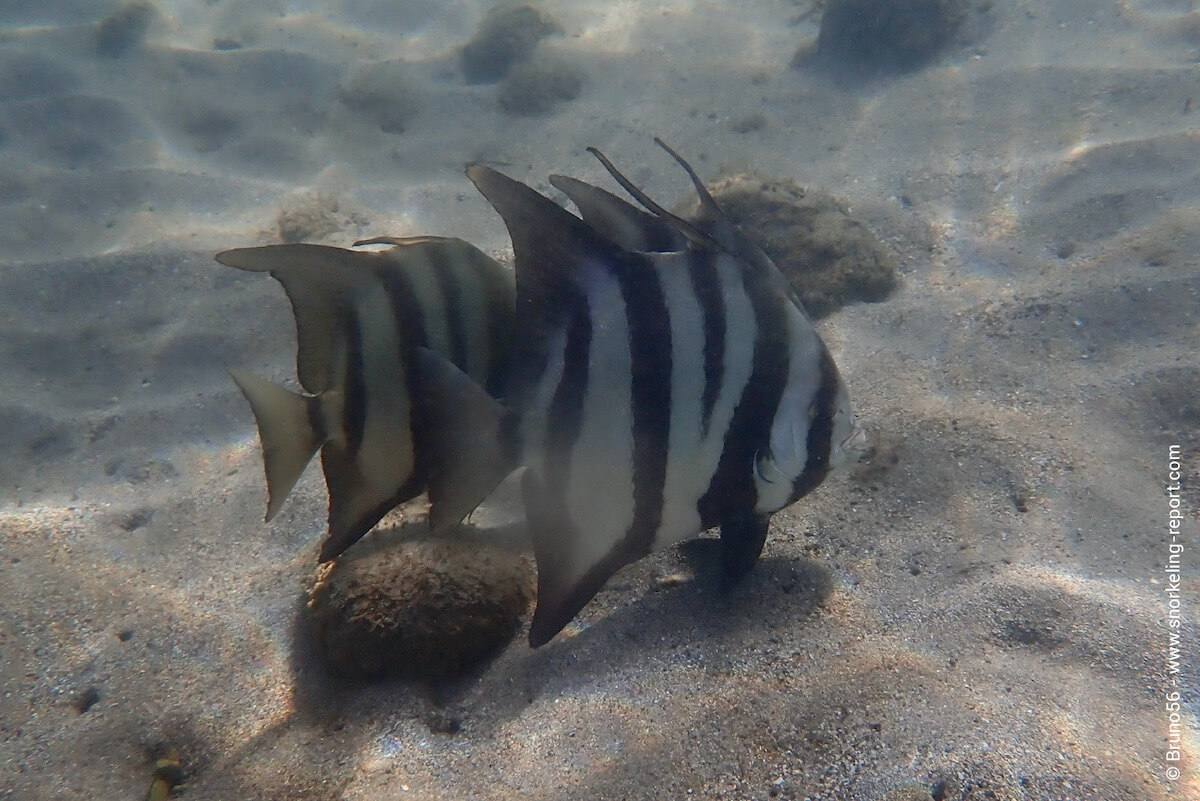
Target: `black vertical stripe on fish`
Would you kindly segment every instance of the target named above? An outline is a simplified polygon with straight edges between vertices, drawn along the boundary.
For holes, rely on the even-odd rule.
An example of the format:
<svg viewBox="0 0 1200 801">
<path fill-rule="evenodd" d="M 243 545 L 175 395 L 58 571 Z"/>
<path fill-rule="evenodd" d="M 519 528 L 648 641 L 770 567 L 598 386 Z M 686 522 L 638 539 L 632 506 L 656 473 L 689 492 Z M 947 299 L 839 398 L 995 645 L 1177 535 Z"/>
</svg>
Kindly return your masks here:
<svg viewBox="0 0 1200 801">
<path fill-rule="evenodd" d="M 461 316 L 468 343 L 468 354 L 471 364 L 470 375 L 494 397 L 502 397 L 513 328 L 513 306 L 514 282 L 511 274 L 494 261 L 475 249 L 469 247 L 456 249 L 456 273 L 462 299 Z"/>
<path fill-rule="evenodd" d="M 405 270 L 398 269 L 379 269 L 377 273 L 382 283 L 395 319 L 401 327 L 402 347 L 429 347 L 429 342 L 425 327 L 424 315 L 410 277 Z M 389 261 L 389 266 L 396 263 Z"/>
<path fill-rule="evenodd" d="M 694 294 L 702 312 L 704 342 L 703 347 L 703 363 L 705 380 L 702 398 L 701 437 L 707 436 L 711 422 L 712 413 L 724 378 L 725 339 L 726 333 L 726 308 L 714 254 L 696 253 L 689 263 L 688 267 Z"/>
<path fill-rule="evenodd" d="M 529 470 L 523 481 L 523 494 L 534 542 L 535 557 L 539 565 L 538 580 L 539 615 L 535 616 L 530 636 L 531 643 L 541 644 L 549 640 L 575 613 L 590 595 L 577 602 L 578 582 L 573 589 L 556 583 L 573 572 L 567 550 L 556 546 L 579 535 L 567 507 L 567 488 L 571 479 L 571 454 L 582 430 L 584 402 L 589 379 L 589 358 L 593 333 L 585 298 L 573 292 L 562 355 L 562 373 L 545 414 L 544 445 L 545 463 L 537 470 Z"/>
<path fill-rule="evenodd" d="M 732 417 L 717 468 L 707 491 L 698 502 L 698 510 L 705 528 L 720 524 L 733 509 L 754 509 L 757 493 L 754 483 L 754 460 L 757 450 L 769 446 L 771 429 L 788 377 L 790 342 L 780 337 L 787 331 L 786 312 L 779 297 L 769 292 L 761 276 L 747 270 L 742 272 L 746 292 L 754 310 L 755 332 L 753 368 Z"/>
<path fill-rule="evenodd" d="M 431 265 L 441 297 L 450 351 L 447 356 L 453 363 L 465 372 L 470 372 L 471 366 L 468 361 L 468 347 L 462 306 L 463 302 L 456 272 L 451 265 L 447 263 L 447 254 L 440 252 L 431 261 Z"/>
<path fill-rule="evenodd" d="M 364 346 L 360 322 L 353 314 L 343 316 L 342 323 L 346 346 L 346 355 L 345 374 L 343 378 L 344 405 L 343 428 L 347 458 L 353 463 L 362 447 L 367 414 L 368 396 L 367 378 L 364 373 Z"/>
<path fill-rule="evenodd" d="M 344 349 L 341 382 L 341 437 L 334 439 L 321 451 L 322 463 L 329 492 L 329 532 L 318 559 L 323 562 L 336 557 L 365 534 L 397 501 L 379 496 L 377 490 L 369 491 L 360 463 L 364 447 L 371 447 L 366 438 L 368 419 L 371 414 L 370 381 L 380 376 L 368 374 L 367 344 L 364 340 L 363 319 L 359 316 L 360 308 L 343 309 L 339 321 Z M 421 489 L 421 481 L 410 474 L 408 484 L 417 483 L 416 490 L 406 497 L 411 498 Z M 411 487 L 399 487 L 396 495 Z"/>
<path fill-rule="evenodd" d="M 826 347 L 821 345 L 819 367 L 821 377 L 818 393 L 814 400 L 815 414 L 810 424 L 806 439 L 807 459 L 803 472 L 794 480 L 792 493 L 788 503 L 792 503 L 808 493 L 821 483 L 829 470 L 832 448 L 834 418 L 836 413 L 837 395 L 840 380 L 836 366 Z"/>
<path fill-rule="evenodd" d="M 507 390 L 508 370 L 514 323 L 512 303 L 498 304 L 495 299 L 513 295 L 513 284 L 505 282 L 504 275 L 493 270 L 480 270 L 479 277 L 483 284 L 484 307 L 481 311 L 486 315 L 487 369 L 485 388 L 494 398 L 503 398 Z"/>
<path fill-rule="evenodd" d="M 467 168 L 468 177 L 501 215 L 509 232 L 516 260 L 520 267 L 516 273 L 515 325 L 510 354 L 511 368 L 505 392 L 508 401 L 517 409 L 528 409 L 538 379 L 549 362 L 544 343 L 547 333 L 564 324 L 566 314 L 577 301 L 572 283 L 574 271 L 581 254 L 604 260 L 619 249 L 569 212 L 527 186 L 483 165 L 475 164 Z"/>
<path fill-rule="evenodd" d="M 625 541 L 618 549 L 629 557 L 639 557 L 651 552 L 654 538 L 662 519 L 671 417 L 672 389 L 672 339 L 669 312 L 661 283 L 655 267 L 640 257 L 617 263 L 617 274 L 626 312 L 631 371 L 630 401 L 632 410 L 634 515 Z"/>
</svg>

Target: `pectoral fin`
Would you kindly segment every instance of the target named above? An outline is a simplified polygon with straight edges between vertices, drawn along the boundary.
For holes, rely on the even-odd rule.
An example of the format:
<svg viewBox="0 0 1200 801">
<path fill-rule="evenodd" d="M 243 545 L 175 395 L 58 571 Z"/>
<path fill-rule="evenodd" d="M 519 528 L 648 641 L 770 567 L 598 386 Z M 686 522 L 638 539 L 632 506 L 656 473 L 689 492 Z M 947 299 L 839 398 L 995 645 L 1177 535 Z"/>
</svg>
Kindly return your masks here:
<svg viewBox="0 0 1200 801">
<path fill-rule="evenodd" d="M 416 347 L 412 355 L 413 377 L 411 391 L 414 407 L 414 444 L 417 462 L 426 477 L 430 502 L 429 528 L 435 533 L 441 533 L 456 525 L 482 502 L 515 467 L 515 454 L 506 446 L 504 429 L 510 417 L 507 409 L 464 373 L 447 360 L 425 348 Z"/>
<path fill-rule="evenodd" d="M 769 525 L 769 515 L 755 514 L 752 510 L 730 516 L 722 521 L 720 530 L 722 553 L 722 589 L 728 589 L 743 579 L 757 561 L 764 547 Z"/>
</svg>

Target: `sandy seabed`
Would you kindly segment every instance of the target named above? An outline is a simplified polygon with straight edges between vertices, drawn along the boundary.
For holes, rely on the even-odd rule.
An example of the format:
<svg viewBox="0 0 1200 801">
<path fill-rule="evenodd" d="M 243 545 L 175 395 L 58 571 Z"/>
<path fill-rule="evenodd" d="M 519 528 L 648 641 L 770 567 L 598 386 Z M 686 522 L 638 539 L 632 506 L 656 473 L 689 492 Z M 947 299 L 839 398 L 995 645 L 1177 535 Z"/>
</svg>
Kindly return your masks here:
<svg viewBox="0 0 1200 801">
<path fill-rule="evenodd" d="M 0 6 L 0 696 L 0 799 L 142 798 L 157 752 L 179 751 L 188 799 L 1139 799 L 1200 798 L 1197 606 L 1200 542 L 1200 106 L 1200 12 L 1187 0 L 996 2 L 971 35 L 928 67 L 903 75 L 850 83 L 790 62 L 817 32 L 809 2 L 543 2 L 564 32 L 539 45 L 585 76 L 578 98 L 528 117 L 498 107 L 496 85 L 465 83 L 455 56 L 487 10 L 482 1 L 158 2 L 141 24 L 112 28 L 117 2 L 9 0 Z M 261 524 L 265 493 L 254 421 L 223 368 L 237 364 L 284 382 L 293 375 L 294 335 L 287 302 L 275 282 L 217 266 L 214 250 L 279 240 L 281 216 L 315 240 L 343 246 L 364 235 L 458 235 L 502 256 L 508 246 L 502 224 L 461 173 L 464 163 L 482 159 L 546 192 L 551 171 L 609 184 L 583 148 L 596 144 L 659 199 L 683 197 L 687 181 L 650 140 L 657 134 L 709 176 L 750 168 L 836 193 L 898 256 L 903 285 L 886 303 L 848 306 L 820 323 L 877 447 L 874 461 L 836 475 L 808 499 L 776 516 L 762 563 L 736 593 L 718 594 L 709 539 L 654 556 L 620 573 L 558 640 L 533 652 L 519 638 L 486 669 L 447 686 L 347 685 L 328 679 L 296 636 L 296 619 L 323 534 L 325 488 L 313 467 L 275 522 Z M 385 120 L 346 99 L 364 71 L 391 60 L 403 75 Z M 1170 447 L 1178 446 L 1181 510 L 1177 629 L 1170 628 Z M 1174 733 L 1166 703 L 1172 691 L 1182 700 Z M 1167 660 L 1171 632 L 1180 636 L 1178 670 Z"/>
</svg>

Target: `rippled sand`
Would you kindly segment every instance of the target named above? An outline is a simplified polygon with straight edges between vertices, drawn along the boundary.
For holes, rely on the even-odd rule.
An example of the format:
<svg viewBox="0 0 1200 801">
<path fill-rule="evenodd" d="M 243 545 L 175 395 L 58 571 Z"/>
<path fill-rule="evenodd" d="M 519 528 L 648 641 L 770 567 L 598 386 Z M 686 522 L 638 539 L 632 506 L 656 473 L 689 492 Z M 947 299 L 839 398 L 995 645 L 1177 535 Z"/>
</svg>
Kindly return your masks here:
<svg viewBox="0 0 1200 801">
<path fill-rule="evenodd" d="M 465 84 L 455 59 L 486 7 L 473 2 L 158 3 L 140 35 L 99 48 L 99 25 L 116 3 L 8 1 L 0 10 L 0 695 L 0 799 L 142 797 L 156 751 L 178 749 L 190 799 L 928 798 L 1156 799 L 1200 797 L 1197 615 L 1200 485 L 1200 105 L 1200 14 L 1185 0 L 995 4 L 979 37 L 919 72 L 854 85 L 788 64 L 817 33 L 806 2 L 543 3 L 566 33 L 542 43 L 585 73 L 581 96 L 542 116 L 514 116 L 497 107 L 497 86 Z M 363 235 L 455 234 L 501 254 L 508 245 L 500 221 L 461 174 L 463 163 L 483 159 L 545 190 L 550 171 L 603 181 L 583 147 L 596 144 L 660 199 L 683 197 L 686 180 L 650 140 L 658 134 L 710 176 L 748 167 L 835 192 L 897 253 L 904 284 L 887 303 L 849 307 L 820 323 L 878 448 L 874 463 L 845 472 L 776 519 L 762 562 L 739 591 L 718 595 L 710 540 L 667 552 L 620 573 L 561 638 L 534 652 L 518 640 L 485 671 L 446 687 L 346 686 L 325 678 L 293 628 L 323 532 L 324 488 L 314 468 L 271 526 L 260 523 L 266 498 L 253 419 L 223 369 L 237 364 L 284 381 L 295 358 L 289 307 L 275 283 L 212 263 L 214 249 L 278 240 L 281 218 L 318 240 L 343 245 Z M 1183 454 L 1182 671 L 1167 671 L 1167 455 L 1173 443 Z M 344 98 L 355 74 L 401 58 L 395 102 L 411 109 L 399 134 Z M 1167 691 L 1184 700 L 1179 762 L 1167 762 Z"/>
</svg>

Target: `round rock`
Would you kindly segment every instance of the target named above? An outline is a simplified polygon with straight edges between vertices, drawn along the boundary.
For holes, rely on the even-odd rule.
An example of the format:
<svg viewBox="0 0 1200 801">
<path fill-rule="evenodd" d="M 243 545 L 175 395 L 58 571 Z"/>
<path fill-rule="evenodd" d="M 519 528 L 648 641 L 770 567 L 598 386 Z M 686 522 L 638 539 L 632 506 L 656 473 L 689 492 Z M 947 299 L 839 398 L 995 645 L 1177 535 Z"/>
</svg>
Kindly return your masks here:
<svg viewBox="0 0 1200 801">
<path fill-rule="evenodd" d="M 955 38 L 967 17 L 969 6 L 968 0 L 891 0 L 885 3 L 878 0 L 829 0 L 822 17 L 817 46 L 818 54 L 826 60 L 838 62 L 847 67 L 875 72 L 903 72 L 917 69 L 932 60 Z"/>
<path fill-rule="evenodd" d="M 497 97 L 500 107 L 509 113 L 525 116 L 531 116 L 550 112 L 562 103 L 575 99 L 581 91 L 584 80 L 583 71 L 565 59 L 542 54 L 522 63 L 514 68 L 500 86 Z"/>
<path fill-rule="evenodd" d="M 737 174 L 709 183 L 709 189 L 722 212 L 754 242 L 761 247 L 796 289 L 807 312 L 814 318 L 823 317 L 846 304 L 859 301 L 877 302 L 885 299 L 895 286 L 897 270 L 894 258 L 868 228 L 845 211 L 844 205 L 826 192 L 802 188 L 790 180 L 777 180 L 761 175 Z"/>
<path fill-rule="evenodd" d="M 487 14 L 475 36 L 460 52 L 460 60 L 464 75 L 469 83 L 493 83 L 502 80 L 514 66 L 532 53 L 539 41 L 549 35 L 562 32 L 557 23 L 537 7 L 529 4 L 500 4 Z"/>
<path fill-rule="evenodd" d="M 351 679 L 372 679 L 392 676 L 433 680 L 457 674 L 483 661 L 513 639 L 533 595 L 533 569 L 527 558 L 471 537 L 403 539 L 378 531 L 319 573 L 309 604 L 318 650 L 333 669 Z"/>
<path fill-rule="evenodd" d="M 353 72 L 343 83 L 339 90 L 339 99 L 343 105 L 385 133 L 402 135 L 417 112 L 420 104 L 417 91 L 409 77 L 409 64 L 399 60 L 392 60 L 362 66 Z"/>
</svg>

